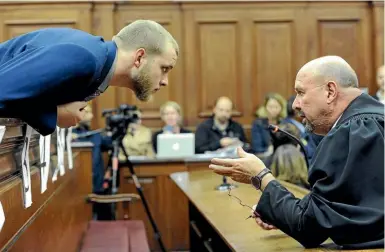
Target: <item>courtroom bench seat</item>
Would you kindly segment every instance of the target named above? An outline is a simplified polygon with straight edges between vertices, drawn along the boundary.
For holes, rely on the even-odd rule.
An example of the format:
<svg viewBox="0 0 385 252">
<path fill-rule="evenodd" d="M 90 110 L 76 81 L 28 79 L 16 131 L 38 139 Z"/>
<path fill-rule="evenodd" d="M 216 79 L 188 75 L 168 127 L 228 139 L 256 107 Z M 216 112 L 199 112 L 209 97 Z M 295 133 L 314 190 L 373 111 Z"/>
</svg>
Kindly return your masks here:
<svg viewBox="0 0 385 252">
<path fill-rule="evenodd" d="M 81 252 L 103 252 L 107 251 L 112 252 L 149 252 L 150 250 L 143 221 L 132 220 L 128 221 L 90 221 L 89 228 L 84 238 Z"/>
</svg>

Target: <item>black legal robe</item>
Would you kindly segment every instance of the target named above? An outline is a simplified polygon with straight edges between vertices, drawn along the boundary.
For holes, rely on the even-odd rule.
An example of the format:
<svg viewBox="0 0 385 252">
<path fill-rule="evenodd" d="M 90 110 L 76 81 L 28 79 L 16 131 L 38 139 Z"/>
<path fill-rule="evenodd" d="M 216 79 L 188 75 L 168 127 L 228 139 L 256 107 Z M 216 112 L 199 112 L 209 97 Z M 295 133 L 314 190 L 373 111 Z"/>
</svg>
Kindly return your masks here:
<svg viewBox="0 0 385 252">
<path fill-rule="evenodd" d="M 277 181 L 270 182 L 265 189 L 261 197 L 256 210 L 265 221 L 275 226 L 298 241 L 305 247 L 316 247 L 323 243 L 326 239 L 331 238 L 335 244 L 339 245 L 343 248 L 367 248 L 384 247 L 384 105 L 366 94 L 360 94 L 349 106 L 344 112 L 337 124 L 322 140 L 319 144 L 309 169 L 309 181 L 312 191 L 301 200 L 295 197 Z"/>
</svg>

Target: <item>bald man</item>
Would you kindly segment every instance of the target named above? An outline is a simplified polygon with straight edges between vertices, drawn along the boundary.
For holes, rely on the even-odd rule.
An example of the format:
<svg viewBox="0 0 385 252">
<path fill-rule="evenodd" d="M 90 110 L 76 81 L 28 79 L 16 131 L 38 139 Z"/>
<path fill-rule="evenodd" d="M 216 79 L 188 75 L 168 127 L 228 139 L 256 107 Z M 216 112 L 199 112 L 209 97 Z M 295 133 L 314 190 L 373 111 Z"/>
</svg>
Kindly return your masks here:
<svg viewBox="0 0 385 252">
<path fill-rule="evenodd" d="M 260 159 L 238 148 L 240 158 L 232 160 L 220 159 L 213 159 L 210 166 L 216 173 L 230 177 L 239 182 L 251 184 L 262 193 L 254 214 L 257 224 L 265 230 L 278 228 L 298 241 L 306 248 L 317 247 L 329 238 L 337 245 L 343 248 L 369 248 L 384 247 L 384 105 L 359 90 L 357 75 L 345 60 L 336 56 L 327 56 L 313 60 L 302 67 L 296 76 L 295 85 L 296 97 L 292 108 L 299 110 L 308 131 L 324 136 L 317 148 L 310 166 L 309 173 L 310 193 L 302 199 L 298 199 L 276 180 Z"/>
<path fill-rule="evenodd" d="M 158 23 L 150 20 L 137 20 L 122 28 L 109 42 L 99 36 L 95 36 L 80 30 L 67 28 L 47 28 L 20 35 L 0 44 L 0 117 L 16 117 L 21 119 L 43 135 L 51 134 L 55 130 L 56 126 L 65 127 L 73 126 L 85 116 L 84 108 L 88 101 L 96 97 L 102 93 L 110 86 L 122 87 L 131 89 L 139 100 L 146 101 L 161 87 L 168 85 L 168 74 L 175 65 L 179 52 L 178 44 L 168 31 Z"/>
<path fill-rule="evenodd" d="M 195 136 L 195 141 L 196 153 L 203 153 L 207 151 L 215 151 L 219 149 L 228 147 L 234 145 L 246 143 L 246 139 L 243 128 L 240 124 L 236 122 L 231 119 L 231 113 L 233 108 L 233 104 L 231 100 L 227 97 L 221 97 L 216 100 L 215 105 L 213 111 L 213 116 L 207 120 L 201 123 L 197 128 Z"/>
</svg>

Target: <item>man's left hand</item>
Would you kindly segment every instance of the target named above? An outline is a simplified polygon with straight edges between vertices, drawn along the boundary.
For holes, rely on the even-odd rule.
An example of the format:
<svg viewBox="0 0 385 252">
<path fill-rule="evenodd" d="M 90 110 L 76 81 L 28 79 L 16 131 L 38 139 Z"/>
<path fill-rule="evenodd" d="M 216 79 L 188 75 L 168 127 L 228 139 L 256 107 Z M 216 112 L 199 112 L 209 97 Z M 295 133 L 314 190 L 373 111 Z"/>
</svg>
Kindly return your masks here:
<svg viewBox="0 0 385 252">
<path fill-rule="evenodd" d="M 255 176 L 265 168 L 265 165 L 259 158 L 252 154 L 246 153 L 241 147 L 237 147 L 237 151 L 240 158 L 234 159 L 222 159 L 216 158 L 212 159 L 209 168 L 213 169 L 215 173 L 221 175 L 230 177 L 233 180 L 241 183 L 245 183 L 249 184 L 251 181 L 251 177 Z"/>
</svg>

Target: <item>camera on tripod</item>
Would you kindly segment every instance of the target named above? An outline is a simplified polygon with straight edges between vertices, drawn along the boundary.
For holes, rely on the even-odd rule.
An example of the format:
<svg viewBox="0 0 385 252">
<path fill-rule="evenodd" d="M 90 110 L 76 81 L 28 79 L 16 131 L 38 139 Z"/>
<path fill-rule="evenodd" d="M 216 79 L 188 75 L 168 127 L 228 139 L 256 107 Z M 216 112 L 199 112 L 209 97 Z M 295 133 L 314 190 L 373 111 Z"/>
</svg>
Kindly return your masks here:
<svg viewBox="0 0 385 252">
<path fill-rule="evenodd" d="M 114 109 L 107 109 L 102 111 L 102 116 L 105 117 L 107 134 L 108 134 L 112 137 L 112 141 L 118 137 L 123 137 L 126 133 L 128 127 L 131 123 L 135 123 L 139 120 L 138 113 L 138 109 L 135 105 L 121 104 L 118 108 Z"/>
</svg>

